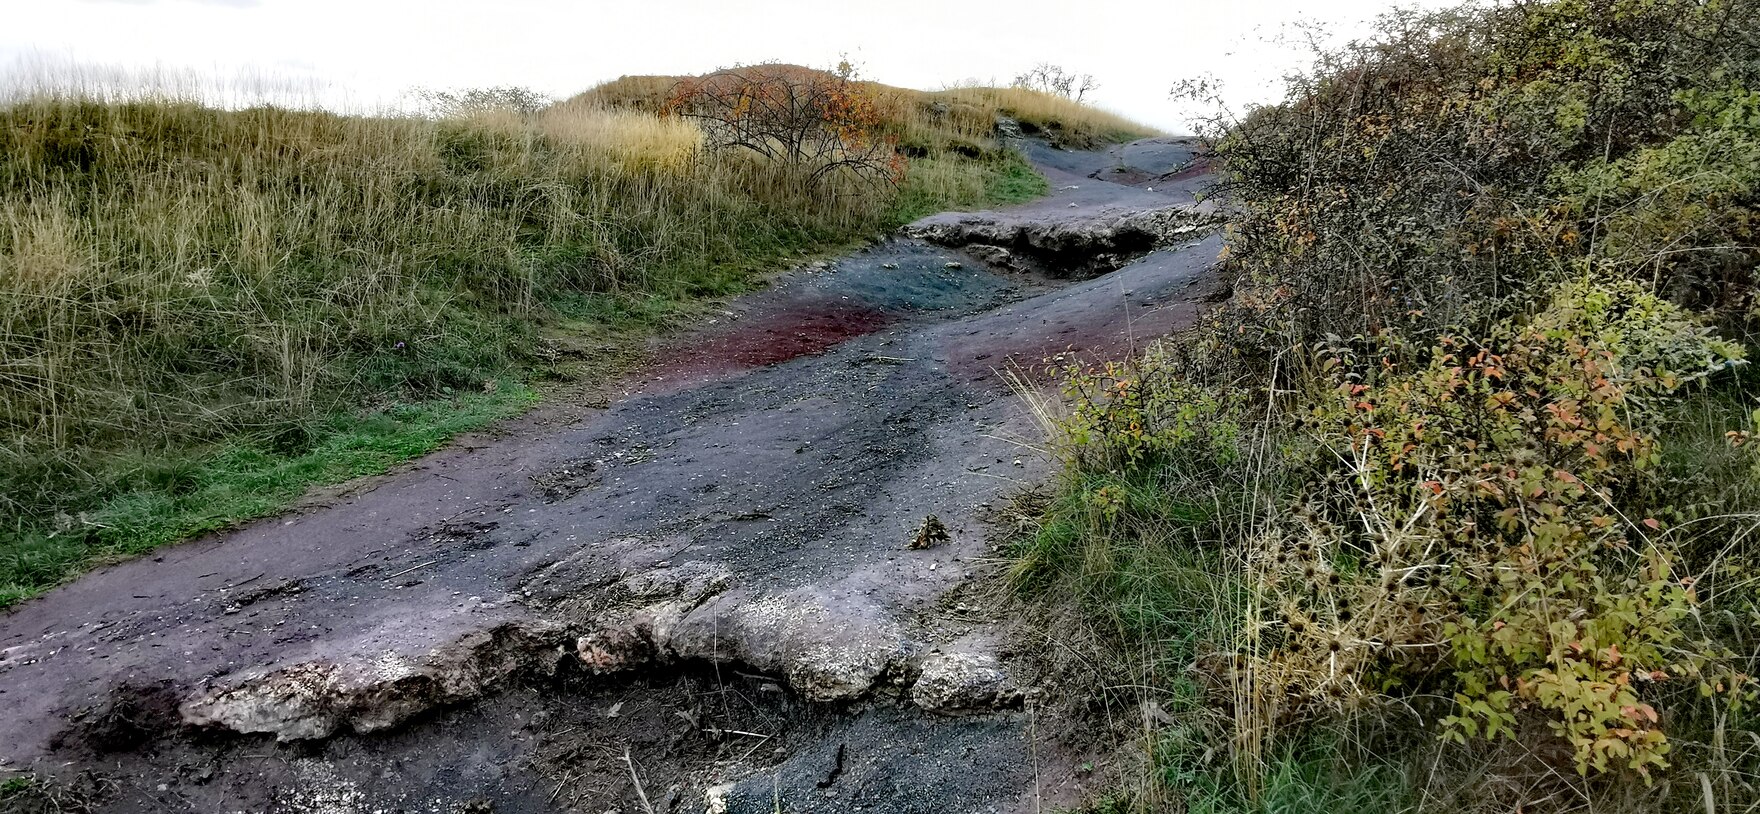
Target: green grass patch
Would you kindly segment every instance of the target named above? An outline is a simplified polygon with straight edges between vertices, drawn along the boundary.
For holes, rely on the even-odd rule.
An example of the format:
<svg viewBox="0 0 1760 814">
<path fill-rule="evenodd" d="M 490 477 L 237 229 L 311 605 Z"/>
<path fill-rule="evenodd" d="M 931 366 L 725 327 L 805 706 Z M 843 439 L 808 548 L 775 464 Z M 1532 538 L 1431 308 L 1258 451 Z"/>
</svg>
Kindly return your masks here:
<svg viewBox="0 0 1760 814">
<path fill-rule="evenodd" d="M 1022 157 L 1010 150 L 975 159 L 964 158 L 950 154 L 914 160 L 888 218 L 891 223 L 901 225 L 941 211 L 971 209 L 1023 203 L 1049 193 L 1049 183 Z"/>
<path fill-rule="evenodd" d="M 1213 643 L 1232 641 L 1238 630 L 1244 587 L 1230 560 L 1232 553 L 1216 543 L 1217 523 L 1236 498 L 1233 488 L 1212 489 L 1183 481 L 1188 488 L 1170 488 L 1169 472 L 1160 475 L 1089 472 L 1068 473 L 1041 511 L 1036 528 L 1011 546 L 1011 582 L 1023 595 L 1066 608 L 1102 644 L 1088 657 L 1106 662 L 1098 671 L 1125 686 L 1155 687 L 1154 702 L 1171 714 L 1187 714 L 1202 706 L 1204 691 L 1189 668 Z"/>
<path fill-rule="evenodd" d="M 1190 732 L 1174 731 L 1163 738 L 1156 758 L 1165 786 L 1182 791 L 1183 810 L 1189 814 L 1402 814 L 1416 810 L 1417 794 L 1402 767 L 1394 763 L 1362 762 L 1329 737 L 1317 737 L 1286 747 L 1268 758 L 1255 772 L 1256 789 L 1245 789 L 1229 766 L 1203 763 L 1203 755 L 1217 755 L 1214 744 L 1186 740 Z"/>
<path fill-rule="evenodd" d="M 477 429 L 526 409 L 538 396 L 530 389 L 516 387 L 393 406 L 369 412 L 334 416 L 312 429 L 312 447 L 291 455 L 260 439 L 235 438 L 207 451 L 140 452 L 116 456 L 107 462 L 107 490 L 93 500 L 96 508 L 78 515 L 64 515 L 55 526 L 0 533 L 0 608 L 5 608 L 56 584 L 97 563 L 131 555 L 281 511 L 314 487 L 384 472 L 392 466 L 434 450 L 459 433 Z"/>
</svg>

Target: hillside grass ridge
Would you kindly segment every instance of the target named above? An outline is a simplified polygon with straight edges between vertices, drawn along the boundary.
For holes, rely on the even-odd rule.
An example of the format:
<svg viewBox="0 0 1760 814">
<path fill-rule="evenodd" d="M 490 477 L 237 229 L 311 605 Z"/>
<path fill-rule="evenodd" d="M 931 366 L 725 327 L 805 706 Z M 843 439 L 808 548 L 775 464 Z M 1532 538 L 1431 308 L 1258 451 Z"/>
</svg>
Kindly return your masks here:
<svg viewBox="0 0 1760 814">
<path fill-rule="evenodd" d="M 605 377 L 627 367 L 647 336 L 678 322 L 694 301 L 732 296 L 755 285 L 763 275 L 939 210 L 1016 203 L 1045 193 L 1045 182 L 1017 155 L 994 142 L 989 108 L 950 113 L 929 97 L 887 88 L 882 127 L 915 134 L 907 171 L 896 187 L 837 177 L 811 184 L 796 171 L 737 151 L 709 149 L 695 124 L 634 105 L 577 100 L 545 107 L 477 104 L 429 117 L 374 117 L 268 107 L 218 109 L 186 97 L 41 91 L 0 104 L 0 496 L 0 608 L 106 561 L 275 512 L 313 486 L 376 472 L 536 403 L 547 379 Z"/>
<path fill-rule="evenodd" d="M 953 152 L 969 155 L 994 149 L 995 122 L 999 116 L 1016 120 L 1029 135 L 1041 135 L 1055 145 L 1071 149 L 1086 149 L 1161 135 L 1160 131 L 1112 112 L 1043 91 L 1020 87 L 958 86 L 936 91 L 921 91 L 865 81 L 859 84 L 880 108 L 885 131 L 899 139 L 901 149 L 908 155 L 926 155 Z M 557 107 L 612 108 L 654 113 L 664 112 L 682 76 L 627 76 L 604 83 L 559 103 Z M 782 66 L 802 71 L 815 70 L 796 66 Z"/>
</svg>

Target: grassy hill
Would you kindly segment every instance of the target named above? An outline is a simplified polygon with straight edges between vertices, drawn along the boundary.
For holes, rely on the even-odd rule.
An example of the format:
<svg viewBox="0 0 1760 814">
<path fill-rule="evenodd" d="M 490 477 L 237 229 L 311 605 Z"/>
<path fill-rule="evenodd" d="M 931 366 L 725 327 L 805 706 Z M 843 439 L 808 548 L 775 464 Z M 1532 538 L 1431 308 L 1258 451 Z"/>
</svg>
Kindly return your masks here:
<svg viewBox="0 0 1760 814">
<path fill-rule="evenodd" d="M 1120 143 L 1157 134 L 1153 129 L 1122 117 L 1057 95 L 1018 87 L 957 87 L 939 91 L 920 91 L 864 81 L 859 84 L 880 106 L 887 131 L 900 137 L 901 148 L 910 155 L 928 155 L 952 149 L 990 149 L 998 115 L 1018 120 L 1025 132 L 1043 135 L 1054 143 L 1074 150 L 1110 143 Z M 654 113 L 663 110 L 682 76 L 626 76 L 602 84 L 560 103 L 561 107 L 577 106 L 622 108 Z M 814 71 L 800 66 L 785 66 L 796 71 Z"/>
<path fill-rule="evenodd" d="M 39 92 L 0 104 L 0 607 L 50 586 L 95 560 L 137 552 L 274 511 L 314 485 L 374 472 L 534 402 L 533 386 L 548 376 L 608 376 L 638 357 L 644 337 L 699 300 L 745 291 L 761 274 L 883 231 L 925 212 L 1022 200 L 1043 191 L 1043 180 L 989 137 L 1002 104 L 870 85 L 888 133 L 909 133 L 911 159 L 898 186 L 840 178 L 805 184 L 797 169 L 705 143 L 702 130 L 686 119 L 656 115 L 670 81 L 622 79 L 547 109 L 474 103 L 431 117 L 369 117 L 277 108 L 217 109 L 192 100 Z M 1031 94 L 973 89 L 958 96 L 1036 106 L 1047 127 L 1083 142 L 1143 131 L 1111 116 Z"/>
</svg>

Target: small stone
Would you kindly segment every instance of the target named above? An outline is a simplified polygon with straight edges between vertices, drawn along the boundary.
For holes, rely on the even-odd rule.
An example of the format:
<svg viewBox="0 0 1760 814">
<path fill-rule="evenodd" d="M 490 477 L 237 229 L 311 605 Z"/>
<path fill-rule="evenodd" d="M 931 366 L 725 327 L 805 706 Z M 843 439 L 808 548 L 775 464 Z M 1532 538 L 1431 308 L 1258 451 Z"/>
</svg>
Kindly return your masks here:
<svg viewBox="0 0 1760 814">
<path fill-rule="evenodd" d="M 640 620 L 631 624 L 608 628 L 579 638 L 576 643 L 576 654 L 582 664 L 591 672 L 598 674 L 613 673 L 650 663 L 656 655 L 648 625 Z"/>
<path fill-rule="evenodd" d="M 728 810 L 728 799 L 734 787 L 731 782 L 706 789 L 704 795 L 704 808 L 705 814 L 725 814 Z"/>
<path fill-rule="evenodd" d="M 920 675 L 911 692 L 913 702 L 923 709 L 941 713 L 994 709 L 1018 704 L 1023 696 L 1001 669 L 994 657 L 967 653 L 934 654 L 922 662 Z"/>
</svg>

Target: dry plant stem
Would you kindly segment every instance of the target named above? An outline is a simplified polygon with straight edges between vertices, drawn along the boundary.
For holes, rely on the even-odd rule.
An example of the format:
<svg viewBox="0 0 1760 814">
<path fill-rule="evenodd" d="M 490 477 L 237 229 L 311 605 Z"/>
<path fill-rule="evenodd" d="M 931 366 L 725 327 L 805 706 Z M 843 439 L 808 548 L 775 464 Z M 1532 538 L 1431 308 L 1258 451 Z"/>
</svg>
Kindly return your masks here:
<svg viewBox="0 0 1760 814">
<path fill-rule="evenodd" d="M 636 794 L 645 814 L 655 814 L 655 810 L 645 792 L 643 785 L 627 744 L 626 744 L 623 752 L 622 759 L 628 769 Z"/>
</svg>

